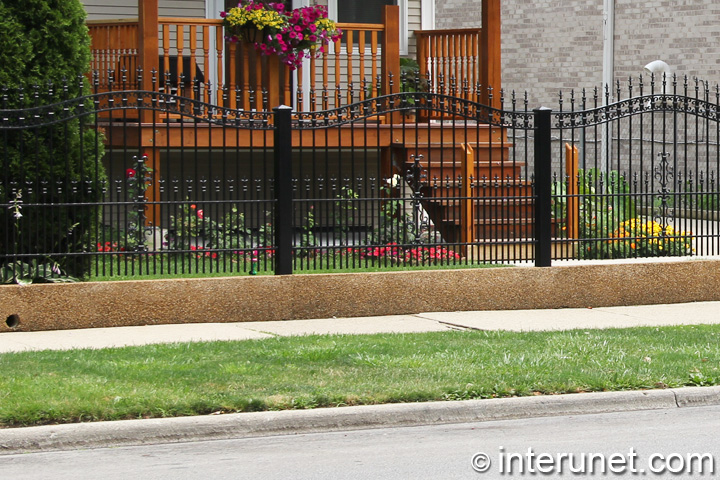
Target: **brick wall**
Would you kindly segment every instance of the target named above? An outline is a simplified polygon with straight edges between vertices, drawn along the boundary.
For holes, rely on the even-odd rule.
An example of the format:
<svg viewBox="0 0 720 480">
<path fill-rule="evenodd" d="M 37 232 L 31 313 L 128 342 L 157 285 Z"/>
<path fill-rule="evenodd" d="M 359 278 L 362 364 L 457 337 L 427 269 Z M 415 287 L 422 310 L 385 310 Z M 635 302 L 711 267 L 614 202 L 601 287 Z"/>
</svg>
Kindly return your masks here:
<svg viewBox="0 0 720 480">
<path fill-rule="evenodd" d="M 720 51 L 717 47 L 720 43 L 720 3 L 715 0 L 648 0 L 641 2 L 626 0 L 618 0 L 616 8 L 616 39 L 615 58 L 616 76 L 622 79 L 642 73 L 643 66 L 656 59 L 661 59 L 667 62 L 676 74 L 699 78 L 714 84 L 720 82 Z"/>
<path fill-rule="evenodd" d="M 436 0 L 435 7 L 435 24 L 436 29 L 464 28 L 476 28 L 480 27 L 482 23 L 481 16 L 481 0 Z"/>
<path fill-rule="evenodd" d="M 555 107 L 558 90 L 599 86 L 602 81 L 602 53 L 603 47 L 602 0 L 564 0 L 560 2 L 553 0 L 507 0 L 502 2 L 502 27 L 503 87 L 507 93 L 513 90 L 520 92 L 528 91 L 531 108 L 543 105 Z"/>
<path fill-rule="evenodd" d="M 502 26 L 503 88 L 507 91 L 528 92 L 531 108 L 543 104 L 556 106 L 558 91 L 592 89 L 602 85 L 603 43 L 603 0 L 502 0 Z M 642 73 L 644 65 L 658 58 L 666 61 L 677 75 L 702 78 L 712 85 L 720 82 L 720 16 L 720 3 L 715 0 L 616 0 L 615 31 L 615 78 L 625 82 L 629 76 L 636 77 Z M 480 2 L 476 0 L 436 0 L 436 28 L 476 27 L 481 25 Z"/>
</svg>

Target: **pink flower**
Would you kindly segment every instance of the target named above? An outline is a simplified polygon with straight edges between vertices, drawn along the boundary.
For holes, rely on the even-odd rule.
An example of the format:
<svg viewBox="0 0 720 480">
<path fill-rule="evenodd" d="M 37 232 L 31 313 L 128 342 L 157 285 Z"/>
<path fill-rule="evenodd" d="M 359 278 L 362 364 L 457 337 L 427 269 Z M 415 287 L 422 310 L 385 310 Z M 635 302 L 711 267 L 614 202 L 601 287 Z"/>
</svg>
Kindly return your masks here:
<svg viewBox="0 0 720 480">
<path fill-rule="evenodd" d="M 227 12 L 223 11 L 221 13 L 220 11 L 220 16 L 221 18 L 225 18 L 227 14 Z"/>
<path fill-rule="evenodd" d="M 203 219 L 204 217 L 204 213 L 202 209 L 198 209 L 200 210 L 197 210 L 197 216 L 199 219 Z"/>
</svg>

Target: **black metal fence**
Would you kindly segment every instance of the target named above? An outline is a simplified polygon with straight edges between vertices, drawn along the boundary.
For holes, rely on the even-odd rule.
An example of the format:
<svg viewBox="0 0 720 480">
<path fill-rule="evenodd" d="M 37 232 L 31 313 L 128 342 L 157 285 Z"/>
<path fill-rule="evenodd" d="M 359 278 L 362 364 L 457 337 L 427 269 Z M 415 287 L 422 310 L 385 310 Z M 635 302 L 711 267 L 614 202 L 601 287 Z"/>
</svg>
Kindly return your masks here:
<svg viewBox="0 0 720 480">
<path fill-rule="evenodd" d="M 145 276 L 278 273 L 533 262 L 548 267 L 554 258 L 568 260 L 658 256 L 715 255 L 720 234 L 717 225 L 720 91 L 700 82 L 670 79 L 628 86 L 626 100 L 621 90 L 561 97 L 559 108 L 530 111 L 524 99 L 501 93 L 501 110 L 458 99 L 452 92 L 480 86 L 437 85 L 402 79 L 397 92 L 370 99 L 351 87 L 335 93 L 348 103 L 344 108 L 314 113 L 295 112 L 290 107 L 261 112 L 224 108 L 234 90 L 207 104 L 189 99 L 181 92 L 119 90 L 72 99 L 51 88 L 3 90 L 0 117 L 0 226 L 0 267 L 4 281 L 60 281 L 70 276 L 95 279 Z"/>
</svg>

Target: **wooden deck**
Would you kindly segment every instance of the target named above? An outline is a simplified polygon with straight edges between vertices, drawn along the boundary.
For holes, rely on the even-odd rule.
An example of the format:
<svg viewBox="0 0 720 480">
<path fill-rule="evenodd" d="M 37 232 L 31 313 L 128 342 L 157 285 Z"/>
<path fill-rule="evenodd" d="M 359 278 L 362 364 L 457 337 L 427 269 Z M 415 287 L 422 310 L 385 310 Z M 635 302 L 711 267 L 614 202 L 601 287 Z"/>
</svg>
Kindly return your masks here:
<svg viewBox="0 0 720 480">
<path fill-rule="evenodd" d="M 275 58 L 259 56 L 251 45 L 225 43 L 221 19 L 159 18 L 156 0 L 139 1 L 138 18 L 88 22 L 92 43 L 92 79 L 96 92 L 135 90 L 181 96 L 210 106 L 217 105 L 240 112 L 266 112 L 281 104 L 291 105 L 298 112 L 324 112 L 360 101 L 400 92 L 400 18 L 398 6 L 384 7 L 382 24 L 338 24 L 345 34 L 318 57 L 307 60 L 302 67 L 292 72 Z M 503 128 L 475 124 L 458 136 L 456 127 L 437 120 L 436 114 L 419 114 L 418 123 L 407 123 L 407 118 L 397 113 L 381 113 L 369 121 L 334 127 L 321 132 L 302 128 L 292 131 L 292 146 L 322 149 L 375 149 L 380 152 L 382 177 L 388 178 L 406 165 L 392 165 L 392 158 L 410 159 L 412 155 L 424 155 L 427 170 L 434 172 L 444 149 L 460 153 L 438 171 L 453 178 L 494 172 L 517 174 L 517 166 L 507 164 L 508 138 Z M 425 91 L 465 102 L 469 101 L 500 109 L 500 96 L 491 93 L 501 89 L 500 54 L 500 0 L 482 0 L 482 27 L 474 29 L 415 31 L 419 71 Z M 166 154 L 174 149 L 271 149 L 274 145 L 273 129 L 233 128 L 229 135 L 227 126 L 215 125 L 196 116 L 161 112 L 145 107 L 98 114 L 109 148 L 136 149 L 146 155 L 149 168 L 159 173 Z M 450 196 L 468 197 L 461 202 L 427 198 L 425 207 L 437 217 L 434 222 L 447 224 L 445 236 L 459 242 L 469 242 L 483 234 L 488 214 L 468 199 L 475 193 L 466 185 L 454 187 Z M 149 201 L 161 200 L 157 182 L 145 191 Z M 147 222 L 157 224 L 161 211 L 151 206 L 147 213 Z M 524 216 L 525 207 L 515 209 Z"/>
<path fill-rule="evenodd" d="M 294 71 L 279 63 L 276 57 L 260 56 L 250 44 L 225 42 L 222 19 L 163 18 L 158 16 L 157 0 L 139 1 L 138 18 L 88 22 L 91 38 L 93 79 L 97 91 L 132 89 L 169 92 L 182 87 L 186 95 L 195 100 L 246 110 L 267 110 L 282 104 L 290 105 L 299 111 L 319 111 L 337 108 L 359 100 L 399 91 L 400 79 L 400 23 L 399 6 L 386 6 L 383 11 L 383 24 L 340 23 L 343 37 L 329 45 L 326 52 L 305 62 L 302 67 Z M 500 0 L 483 0 L 482 28 L 470 29 L 415 31 L 419 72 L 430 92 L 448 94 L 498 108 L 500 98 L 490 96 L 488 88 L 498 92 L 501 87 L 500 60 Z M 190 88 L 196 81 L 200 89 Z M 465 81 L 469 88 L 461 88 Z M 136 76 L 139 68 L 143 75 Z"/>
</svg>

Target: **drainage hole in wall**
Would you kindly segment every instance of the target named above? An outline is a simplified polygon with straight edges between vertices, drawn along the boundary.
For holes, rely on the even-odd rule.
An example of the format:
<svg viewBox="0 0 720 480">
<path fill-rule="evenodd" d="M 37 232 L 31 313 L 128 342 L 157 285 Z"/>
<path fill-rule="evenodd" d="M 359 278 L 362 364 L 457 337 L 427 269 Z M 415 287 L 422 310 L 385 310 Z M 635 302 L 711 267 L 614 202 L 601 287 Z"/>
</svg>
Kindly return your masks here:
<svg viewBox="0 0 720 480">
<path fill-rule="evenodd" d="M 6 322 L 7 327 L 13 329 L 19 326 L 20 322 L 20 316 L 16 314 L 12 314 L 7 317 Z"/>
</svg>

